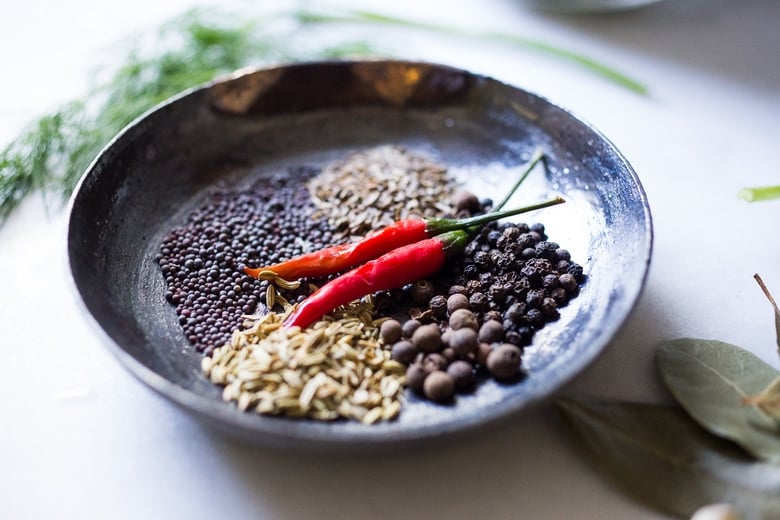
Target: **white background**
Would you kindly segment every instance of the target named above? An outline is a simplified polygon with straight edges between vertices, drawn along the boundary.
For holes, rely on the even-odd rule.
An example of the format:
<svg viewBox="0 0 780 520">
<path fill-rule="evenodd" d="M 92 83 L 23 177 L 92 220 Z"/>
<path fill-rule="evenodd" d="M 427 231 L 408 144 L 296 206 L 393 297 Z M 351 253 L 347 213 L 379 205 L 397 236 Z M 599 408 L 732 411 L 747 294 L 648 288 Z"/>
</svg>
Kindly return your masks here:
<svg viewBox="0 0 780 520">
<path fill-rule="evenodd" d="M 578 455 L 571 435 L 552 407 L 541 407 L 479 437 L 429 450 L 362 458 L 293 456 L 238 444 L 210 431 L 161 399 L 128 374 L 104 348 L 80 311 L 68 281 L 63 231 L 66 215 L 34 196 L 0 230 L 0 342 L 3 358 L 0 382 L 0 518 L 441 518 L 644 519 L 665 518 L 625 498 Z M 752 278 L 757 271 L 780 297 L 780 200 L 749 204 L 736 198 L 739 187 L 780 183 L 776 149 L 780 146 L 780 3 L 775 0 L 672 0 L 635 12 L 595 16 L 558 16 L 530 11 L 516 0 L 343 2 L 341 3 L 448 25 L 495 30 L 543 40 L 593 56 L 646 82 L 652 94 L 642 98 L 577 67 L 523 50 L 412 31 L 370 31 L 396 55 L 442 62 L 484 73 L 541 94 L 594 124 L 622 150 L 642 179 L 653 211 L 656 242 L 648 285 L 634 313 L 602 356 L 563 392 L 648 401 L 667 399 L 653 370 L 653 349 L 659 340 L 685 336 L 719 339 L 741 345 L 778 367 L 771 309 Z M 86 93 L 95 66 L 117 55 L 118 43 L 137 31 L 154 27 L 198 3 L 185 0 L 129 2 L 2 0 L 0 4 L 0 144 L 8 143 L 28 121 Z"/>
</svg>

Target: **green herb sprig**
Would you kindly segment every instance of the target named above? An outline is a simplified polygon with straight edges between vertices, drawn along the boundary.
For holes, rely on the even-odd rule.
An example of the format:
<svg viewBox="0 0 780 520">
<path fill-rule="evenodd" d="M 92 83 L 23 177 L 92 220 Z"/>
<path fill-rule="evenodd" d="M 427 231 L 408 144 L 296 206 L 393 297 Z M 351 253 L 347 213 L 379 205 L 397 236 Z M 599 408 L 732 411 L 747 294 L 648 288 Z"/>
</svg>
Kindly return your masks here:
<svg viewBox="0 0 780 520">
<path fill-rule="evenodd" d="M 146 47 L 161 51 L 143 52 L 140 45 L 130 49 L 106 82 L 98 86 L 82 101 L 70 102 L 52 114 L 40 118 L 0 152 L 0 223 L 4 222 L 25 197 L 34 192 L 41 192 L 47 200 L 53 193 L 61 200 L 67 199 L 90 162 L 114 135 L 148 109 L 177 93 L 248 65 L 259 65 L 308 58 L 315 59 L 340 58 L 371 53 L 371 48 L 364 42 L 348 41 L 315 49 L 308 49 L 288 33 L 281 34 L 265 29 L 267 19 L 249 23 L 227 19 L 210 11 L 192 11 L 165 24 Z"/>
</svg>

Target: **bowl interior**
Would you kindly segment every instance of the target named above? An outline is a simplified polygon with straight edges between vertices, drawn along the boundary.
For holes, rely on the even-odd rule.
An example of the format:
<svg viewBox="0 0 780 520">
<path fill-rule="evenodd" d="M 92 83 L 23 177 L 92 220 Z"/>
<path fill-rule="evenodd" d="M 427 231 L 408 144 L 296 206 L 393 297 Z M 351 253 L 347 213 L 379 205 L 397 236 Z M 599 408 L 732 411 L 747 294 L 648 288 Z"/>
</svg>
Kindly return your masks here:
<svg viewBox="0 0 780 520">
<path fill-rule="evenodd" d="M 379 446 L 469 431 L 489 424 L 550 395 L 594 359 L 622 324 L 640 294 L 650 259 L 652 232 L 647 202 L 635 172 L 614 146 L 594 129 L 544 99 L 496 81 L 460 70 L 430 64 L 383 61 L 303 64 L 251 72 L 190 91 L 151 111 L 120 134 L 91 165 L 72 200 L 67 247 L 73 280 L 88 313 L 106 336 L 108 346 L 138 378 L 177 404 L 227 431 L 267 444 L 342 447 Z M 543 222 L 552 240 L 564 244 L 589 277 L 580 295 L 562 310 L 562 318 L 538 332 L 523 358 L 530 375 L 517 385 L 487 383 L 471 396 L 459 396 L 456 406 L 431 405 L 410 395 L 398 421 L 369 426 L 351 422 L 325 423 L 264 417 L 239 411 L 221 400 L 221 390 L 200 374 L 200 356 L 184 339 L 173 309 L 164 299 L 164 280 L 153 259 L 164 236 L 207 198 L 213 187 L 239 187 L 276 172 L 303 165 L 323 165 L 350 152 L 382 144 L 395 144 L 419 151 L 448 166 L 450 172 L 481 197 L 501 198 L 536 147 L 541 146 L 549 156 L 547 174 L 534 173 L 515 198 L 518 204 L 561 193 L 568 203 L 522 219 Z"/>
</svg>

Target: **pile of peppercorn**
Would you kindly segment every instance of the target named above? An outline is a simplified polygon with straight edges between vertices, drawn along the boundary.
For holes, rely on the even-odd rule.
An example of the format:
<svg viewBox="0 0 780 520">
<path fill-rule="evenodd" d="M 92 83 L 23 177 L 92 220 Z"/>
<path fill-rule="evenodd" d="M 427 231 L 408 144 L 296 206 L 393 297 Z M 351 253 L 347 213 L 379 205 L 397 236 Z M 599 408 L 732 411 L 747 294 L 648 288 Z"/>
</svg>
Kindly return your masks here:
<svg viewBox="0 0 780 520">
<path fill-rule="evenodd" d="M 560 317 L 559 310 L 578 294 L 585 279 L 582 267 L 573 261 L 569 252 L 547 238 L 543 224 L 493 222 L 484 227 L 467 247 L 464 253 L 434 279 L 419 281 L 384 297 L 408 303 L 410 318 L 383 322 L 381 336 L 386 345 L 391 345 L 393 358 L 407 366 L 407 383 L 412 390 L 432 401 L 443 403 L 451 401 L 457 392 L 471 392 L 480 377 L 489 376 L 504 383 L 522 378 L 522 349 L 530 344 L 536 331 Z M 482 211 L 490 207 L 490 201 L 484 201 Z M 385 300 L 377 294 L 379 306 Z"/>
</svg>

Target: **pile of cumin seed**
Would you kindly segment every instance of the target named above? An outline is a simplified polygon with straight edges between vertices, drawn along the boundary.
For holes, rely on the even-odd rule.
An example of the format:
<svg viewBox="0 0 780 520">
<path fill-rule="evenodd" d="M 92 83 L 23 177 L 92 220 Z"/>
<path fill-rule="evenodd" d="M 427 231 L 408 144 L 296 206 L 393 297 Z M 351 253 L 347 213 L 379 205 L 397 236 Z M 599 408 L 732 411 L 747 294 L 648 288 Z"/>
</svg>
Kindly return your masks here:
<svg viewBox="0 0 780 520">
<path fill-rule="evenodd" d="M 335 237 L 353 240 L 362 238 L 370 232 L 400 220 L 413 217 L 426 218 L 443 216 L 452 210 L 452 202 L 457 187 L 455 181 L 448 173 L 446 167 L 417 152 L 413 153 L 400 146 L 384 145 L 353 153 L 329 165 L 320 173 L 308 180 L 308 187 L 313 202 L 317 209 L 316 216 L 326 217 Z"/>
</svg>

